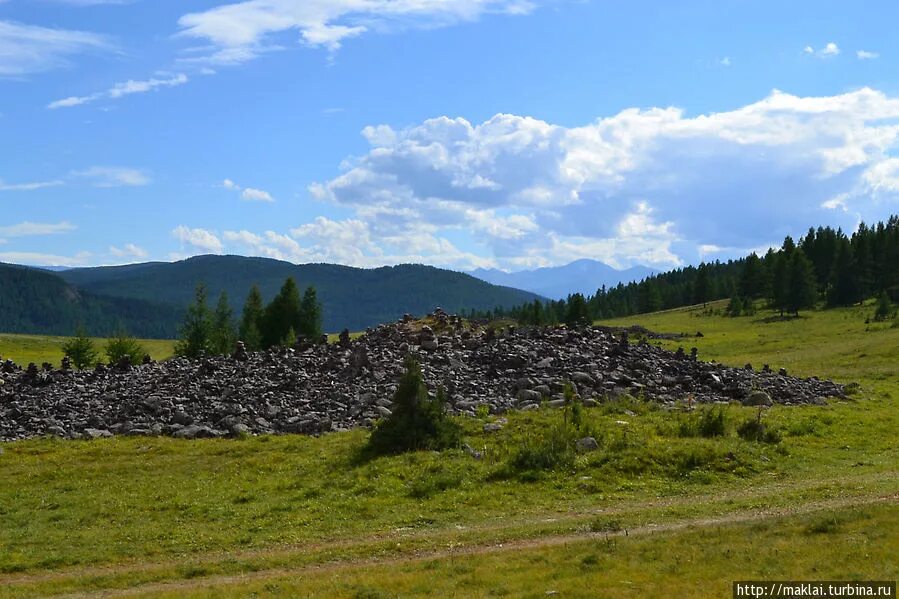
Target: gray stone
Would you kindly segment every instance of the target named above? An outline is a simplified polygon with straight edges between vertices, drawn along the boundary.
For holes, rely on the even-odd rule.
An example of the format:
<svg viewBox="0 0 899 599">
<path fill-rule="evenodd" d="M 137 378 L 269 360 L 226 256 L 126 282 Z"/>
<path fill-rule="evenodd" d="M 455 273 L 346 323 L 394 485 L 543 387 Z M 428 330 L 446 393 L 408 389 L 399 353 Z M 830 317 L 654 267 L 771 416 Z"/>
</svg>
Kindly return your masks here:
<svg viewBox="0 0 899 599">
<path fill-rule="evenodd" d="M 597 450 L 599 447 L 598 443 L 594 437 L 588 437 L 590 436 L 579 439 L 576 443 L 576 447 L 579 452 L 591 452 Z"/>
<path fill-rule="evenodd" d="M 772 400 L 769 394 L 763 391 L 758 390 L 751 393 L 743 400 L 742 404 L 749 406 L 768 406 L 772 405 Z"/>
</svg>

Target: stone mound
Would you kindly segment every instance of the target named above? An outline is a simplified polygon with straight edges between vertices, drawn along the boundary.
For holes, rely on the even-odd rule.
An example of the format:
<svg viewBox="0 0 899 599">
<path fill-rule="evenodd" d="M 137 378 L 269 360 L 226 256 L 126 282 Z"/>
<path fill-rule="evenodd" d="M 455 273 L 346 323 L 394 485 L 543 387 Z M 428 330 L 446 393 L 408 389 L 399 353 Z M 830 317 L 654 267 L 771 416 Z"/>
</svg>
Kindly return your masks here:
<svg viewBox="0 0 899 599">
<path fill-rule="evenodd" d="M 432 392 L 441 384 L 446 388 L 452 412 L 473 415 L 483 405 L 492 413 L 562 405 L 564 385 L 569 381 L 588 407 L 627 394 L 670 405 L 683 400 L 700 403 L 738 401 L 747 405 L 822 403 L 826 397 L 844 397 L 843 387 L 830 381 L 789 377 L 785 371 L 755 370 L 749 365 L 740 369 L 699 361 L 694 353 L 667 351 L 645 343 L 631 344 L 625 331 L 616 334 L 601 328 L 510 328 L 498 330 L 471 325 L 438 310 L 422 322 L 406 317 L 399 322 L 376 327 L 354 341 L 344 334 L 339 343 L 248 353 L 240 347 L 232 357 L 211 357 L 194 361 L 178 359 L 132 367 L 127 364 L 87 371 L 31 366 L 23 371 L 8 361 L 0 367 L 0 439 L 7 441 L 49 435 L 71 438 L 94 438 L 112 435 L 167 435 L 190 438 L 256 433 L 317 433 L 371 425 L 374 420 L 390 413 L 390 400 L 402 372 L 403 358 L 411 352 L 419 356 L 427 383 Z"/>
</svg>

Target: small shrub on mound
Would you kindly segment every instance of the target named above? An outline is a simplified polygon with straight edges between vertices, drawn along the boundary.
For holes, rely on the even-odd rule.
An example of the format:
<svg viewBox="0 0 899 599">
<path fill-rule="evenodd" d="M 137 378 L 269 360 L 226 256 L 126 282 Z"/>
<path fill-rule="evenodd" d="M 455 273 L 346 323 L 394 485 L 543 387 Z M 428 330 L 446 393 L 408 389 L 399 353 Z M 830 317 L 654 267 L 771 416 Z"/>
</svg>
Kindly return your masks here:
<svg viewBox="0 0 899 599">
<path fill-rule="evenodd" d="M 539 436 L 525 439 L 520 446 L 512 455 L 508 463 L 509 469 L 518 473 L 556 470 L 573 467 L 575 459 L 575 447 L 576 437 L 571 427 L 563 425 L 553 426 Z"/>
<path fill-rule="evenodd" d="M 737 428 L 737 433 L 743 440 L 774 444 L 779 443 L 782 438 L 781 434 L 777 431 L 768 427 L 766 424 L 761 421 L 762 411 L 760 409 L 756 417 L 748 419 Z"/>
<path fill-rule="evenodd" d="M 445 412 L 445 399 L 443 390 L 439 388 L 436 400 L 429 399 L 422 375 L 420 364 L 410 356 L 405 363 L 406 370 L 400 382 L 392 401 L 392 414 L 379 422 L 372 432 L 367 447 L 369 453 L 373 455 L 390 455 L 419 450 L 439 450 L 457 447 L 461 444 L 462 430 L 460 426 L 449 418 Z"/>
<path fill-rule="evenodd" d="M 65 356 L 69 358 L 72 364 L 78 370 L 91 366 L 97 361 L 98 355 L 92 340 L 88 336 L 83 328 L 79 327 L 76 332 L 75 336 L 64 343 L 62 349 Z"/>
<path fill-rule="evenodd" d="M 117 364 L 123 357 L 128 356 L 130 363 L 135 366 L 141 363 L 143 357 L 146 352 L 136 339 L 121 329 L 115 333 L 115 336 L 109 339 L 105 346 L 104 351 L 110 364 Z"/>
<path fill-rule="evenodd" d="M 692 437 L 699 436 L 705 438 L 710 438 L 724 436 L 726 433 L 726 426 L 725 409 L 721 406 L 703 409 L 698 418 L 692 417 L 686 420 L 681 421 L 679 431 L 680 437 Z"/>
<path fill-rule="evenodd" d="M 525 438 L 520 445 L 512 454 L 507 464 L 507 471 L 517 473 L 525 478 L 536 478 L 539 472 L 573 468 L 575 461 L 577 439 L 593 432 L 590 428 L 585 426 L 583 407 L 570 384 L 566 384 L 564 392 L 565 402 L 561 421 L 536 436 Z"/>
</svg>

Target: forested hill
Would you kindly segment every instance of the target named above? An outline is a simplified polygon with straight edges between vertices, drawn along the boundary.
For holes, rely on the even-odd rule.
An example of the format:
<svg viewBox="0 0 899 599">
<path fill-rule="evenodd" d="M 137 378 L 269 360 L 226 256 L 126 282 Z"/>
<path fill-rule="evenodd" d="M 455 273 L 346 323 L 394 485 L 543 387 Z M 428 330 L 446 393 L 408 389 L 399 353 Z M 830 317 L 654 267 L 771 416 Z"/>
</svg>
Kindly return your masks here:
<svg viewBox="0 0 899 599">
<path fill-rule="evenodd" d="M 265 258 L 207 255 L 172 263 L 148 263 L 124 266 L 75 269 L 57 273 L 59 277 L 81 290 L 105 297 L 135 299 L 184 307 L 192 301 L 196 284 L 202 281 L 207 285 L 212 301 L 222 291 L 226 292 L 235 311 L 239 312 L 251 286 L 257 283 L 266 302 L 274 296 L 287 276 L 292 276 L 300 289 L 313 285 L 323 306 L 324 330 L 335 331 L 345 328 L 356 330 L 397 319 L 405 313 L 424 314 L 439 306 L 454 312 L 473 308 L 484 310 L 499 306 L 507 308 L 537 299 L 536 294 L 490 284 L 466 274 L 420 265 L 405 265 L 367 269 L 328 264 L 310 264 L 300 265 Z"/>
<path fill-rule="evenodd" d="M 81 290 L 67 283 L 56 274 L 32 268 L 4 264 L 0 264 L 0 331 L 5 332 L 62 335 L 70 334 L 81 324 L 89 334 L 101 336 L 109 335 L 120 327 L 126 327 L 132 334 L 142 337 L 171 337 L 181 316 L 181 310 L 172 306 L 131 299 L 104 297 Z"/>
</svg>

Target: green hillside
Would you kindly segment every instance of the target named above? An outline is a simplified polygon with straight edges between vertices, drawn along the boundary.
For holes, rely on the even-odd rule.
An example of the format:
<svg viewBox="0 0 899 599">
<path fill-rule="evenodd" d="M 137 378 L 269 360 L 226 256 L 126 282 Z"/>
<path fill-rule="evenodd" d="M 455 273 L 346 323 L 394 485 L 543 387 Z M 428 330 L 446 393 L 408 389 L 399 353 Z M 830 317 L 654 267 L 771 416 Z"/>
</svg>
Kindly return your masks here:
<svg viewBox="0 0 899 599">
<path fill-rule="evenodd" d="M 0 331 L 7 332 L 58 335 L 69 335 L 80 325 L 84 326 L 88 333 L 99 336 L 109 335 L 122 325 L 133 334 L 141 337 L 170 338 L 174 336 L 176 324 L 181 319 L 181 310 L 175 307 L 138 299 L 104 296 L 70 285 L 56 274 L 36 269 L 0 263 Z"/>
<path fill-rule="evenodd" d="M 381 323 L 395 320 L 405 313 L 421 315 L 438 306 L 452 312 L 468 309 L 492 309 L 497 306 L 509 307 L 538 298 L 534 294 L 510 288 L 495 286 L 465 274 L 421 265 L 403 265 L 370 269 L 362 269 L 330 264 L 310 264 L 300 265 L 264 258 L 207 255 L 172 263 L 151 263 L 123 266 L 74 269 L 59 273 L 62 278 L 79 288 L 104 296 L 136 299 L 185 306 L 192 301 L 195 284 L 205 282 L 213 299 L 224 290 L 235 309 L 239 310 L 251 286 L 258 283 L 266 302 L 275 295 L 286 277 L 293 276 L 300 288 L 313 284 L 324 307 L 324 328 L 330 331 L 343 329 L 358 330 Z"/>
</svg>

